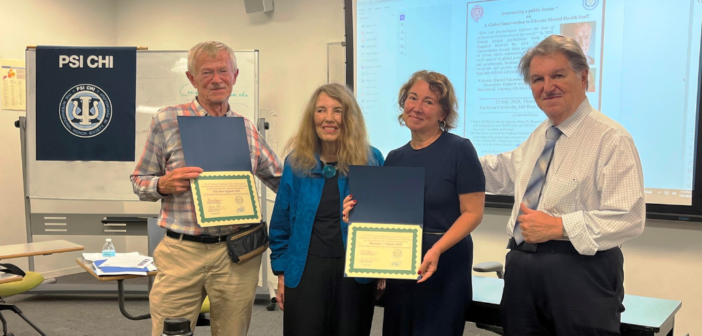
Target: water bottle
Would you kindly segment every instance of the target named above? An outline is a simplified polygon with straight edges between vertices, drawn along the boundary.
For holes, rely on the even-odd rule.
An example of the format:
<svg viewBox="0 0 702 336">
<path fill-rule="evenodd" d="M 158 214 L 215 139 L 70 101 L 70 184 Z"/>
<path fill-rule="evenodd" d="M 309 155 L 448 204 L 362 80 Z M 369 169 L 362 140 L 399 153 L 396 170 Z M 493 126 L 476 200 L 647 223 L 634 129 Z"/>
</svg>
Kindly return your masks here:
<svg viewBox="0 0 702 336">
<path fill-rule="evenodd" d="M 184 318 L 167 318 L 164 320 L 163 331 L 162 336 L 192 336 L 194 335 L 190 328 L 191 323 L 188 319 Z"/>
<path fill-rule="evenodd" d="M 108 238 L 103 246 L 102 251 L 102 257 L 108 258 L 109 257 L 115 257 L 116 253 L 114 246 L 111 239 L 109 238 Z"/>
</svg>

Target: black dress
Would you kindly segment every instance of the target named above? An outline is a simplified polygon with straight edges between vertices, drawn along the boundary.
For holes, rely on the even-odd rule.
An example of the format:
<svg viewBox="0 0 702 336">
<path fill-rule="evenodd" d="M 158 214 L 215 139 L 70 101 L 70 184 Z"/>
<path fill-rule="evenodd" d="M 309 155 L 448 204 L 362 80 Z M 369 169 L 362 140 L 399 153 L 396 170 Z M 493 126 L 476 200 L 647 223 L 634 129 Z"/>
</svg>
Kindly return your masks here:
<svg viewBox="0 0 702 336">
<path fill-rule="evenodd" d="M 325 180 L 320 202 L 314 220 L 306 264 L 299 284 L 296 288 L 285 287 L 284 318 L 284 336 L 369 336 L 374 310 L 375 282 L 360 284 L 353 278 L 344 278 L 344 267 L 345 249 L 341 232 L 340 218 L 340 198 L 338 174 Z"/>
<path fill-rule="evenodd" d="M 466 307 L 472 300 L 472 290 L 471 273 L 473 254 L 473 244 L 470 234 L 440 256 L 437 270 L 427 282 L 419 284 L 411 280 L 388 280 L 385 295 L 385 305 L 383 329 L 383 336 L 408 335 L 438 335 L 442 336 L 463 335 L 465 323 L 464 316 Z M 425 167 L 425 189 L 423 255 L 432 247 L 453 224 L 461 214 L 460 209 L 459 195 L 485 191 L 485 178 L 476 152 L 470 140 L 445 132 L 435 142 L 420 150 L 415 150 L 408 144 L 389 153 L 385 162 L 385 166 Z"/>
</svg>

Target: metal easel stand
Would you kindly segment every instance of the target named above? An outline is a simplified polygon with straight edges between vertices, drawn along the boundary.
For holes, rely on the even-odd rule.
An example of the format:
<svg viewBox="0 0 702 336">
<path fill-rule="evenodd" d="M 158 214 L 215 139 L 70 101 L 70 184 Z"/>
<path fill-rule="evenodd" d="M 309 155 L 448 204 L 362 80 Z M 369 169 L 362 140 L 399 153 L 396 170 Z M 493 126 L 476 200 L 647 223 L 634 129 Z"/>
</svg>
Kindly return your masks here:
<svg viewBox="0 0 702 336">
<path fill-rule="evenodd" d="M 31 226 L 31 218 L 30 214 L 31 212 L 31 204 L 28 195 L 29 195 L 28 188 L 27 177 L 28 173 L 26 153 L 26 117 L 22 116 L 14 123 L 15 127 L 19 128 L 20 132 L 21 148 L 21 154 L 23 177 L 23 184 L 25 207 L 25 217 L 26 225 L 27 243 L 32 243 L 33 241 Z M 28 257 L 28 265 L 29 271 L 35 271 L 34 257 Z"/>
</svg>

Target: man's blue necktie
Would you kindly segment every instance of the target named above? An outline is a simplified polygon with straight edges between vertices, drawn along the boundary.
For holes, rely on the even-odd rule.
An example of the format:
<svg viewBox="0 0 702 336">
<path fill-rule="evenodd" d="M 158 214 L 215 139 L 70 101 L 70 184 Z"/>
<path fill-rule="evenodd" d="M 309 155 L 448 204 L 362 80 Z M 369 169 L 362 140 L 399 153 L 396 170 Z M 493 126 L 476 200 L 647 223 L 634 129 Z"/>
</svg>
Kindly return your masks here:
<svg viewBox="0 0 702 336">
<path fill-rule="evenodd" d="M 559 129 L 554 126 L 552 126 L 547 129 L 546 136 L 546 142 L 543 150 L 537 161 L 528 184 L 524 195 L 522 201 L 529 208 L 533 210 L 537 209 L 543 185 L 553 154 L 553 150 L 557 140 L 562 133 Z M 516 221 L 514 229 L 513 236 L 517 244 L 521 244 L 524 240 L 521 229 L 519 226 L 519 221 Z M 520 209 L 518 216 L 523 214 Z"/>
</svg>

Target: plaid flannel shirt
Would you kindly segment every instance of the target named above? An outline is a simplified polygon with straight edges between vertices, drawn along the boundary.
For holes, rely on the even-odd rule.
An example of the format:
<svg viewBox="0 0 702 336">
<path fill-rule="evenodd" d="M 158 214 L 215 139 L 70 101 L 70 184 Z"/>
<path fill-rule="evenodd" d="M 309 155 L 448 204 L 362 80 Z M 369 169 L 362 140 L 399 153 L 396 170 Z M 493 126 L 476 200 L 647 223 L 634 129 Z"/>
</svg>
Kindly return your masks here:
<svg viewBox="0 0 702 336">
<path fill-rule="evenodd" d="M 156 201 L 161 200 L 161 209 L 159 217 L 159 225 L 174 232 L 192 235 L 205 235 L 214 236 L 225 235 L 236 231 L 237 226 L 200 227 L 197 223 L 195 210 L 191 191 L 168 195 L 161 195 L 157 190 L 158 181 L 160 177 L 177 168 L 185 167 L 185 163 L 177 120 L 177 116 L 210 116 L 195 98 L 191 103 L 167 107 L 159 111 L 152 120 L 143 153 L 134 171 L 130 177 L 134 192 L 143 201 Z M 244 117 L 251 160 L 252 174 L 258 176 L 261 181 L 273 191 L 277 192 L 282 172 L 282 163 L 257 130 L 252 122 Z M 230 110 L 226 112 L 225 117 L 243 117 Z"/>
</svg>

